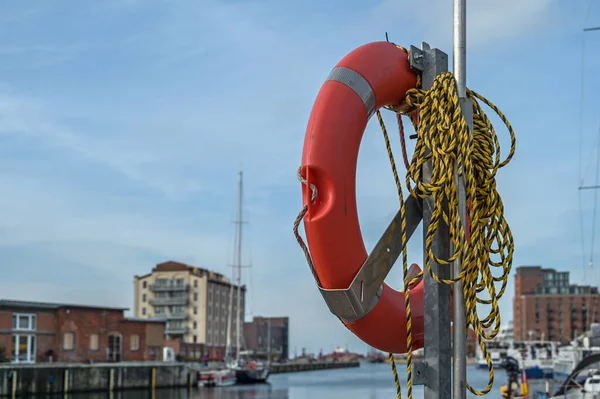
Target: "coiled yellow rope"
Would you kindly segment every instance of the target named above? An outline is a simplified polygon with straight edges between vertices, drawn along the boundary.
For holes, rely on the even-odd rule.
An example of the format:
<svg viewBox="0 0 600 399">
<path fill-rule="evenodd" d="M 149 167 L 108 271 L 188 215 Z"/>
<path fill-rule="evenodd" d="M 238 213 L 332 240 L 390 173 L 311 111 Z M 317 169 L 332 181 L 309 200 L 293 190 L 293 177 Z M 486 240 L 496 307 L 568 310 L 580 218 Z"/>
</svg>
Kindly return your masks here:
<svg viewBox="0 0 600 399">
<path fill-rule="evenodd" d="M 487 394 L 493 386 L 494 372 L 484 341 L 494 338 L 500 330 L 500 314 L 498 301 L 505 292 L 512 264 L 514 245 L 512 234 L 503 214 L 504 210 L 502 201 L 496 190 L 495 176 L 500 168 L 507 165 L 514 155 L 516 147 L 515 133 L 505 116 L 494 104 L 471 90 L 466 91 L 473 104 L 473 133 L 470 132 L 460 106 L 454 76 L 450 73 L 443 73 L 436 77 L 431 90 L 413 89 L 408 92 L 406 102 L 409 107 L 401 112 L 407 114 L 418 108 L 419 122 L 415 129 L 418 134 L 414 154 L 406 175 L 406 185 L 411 195 L 421 198 L 433 197 L 434 207 L 425 241 L 425 269 L 438 283 L 449 284 L 462 281 L 465 300 L 467 331 L 471 326 L 475 332 L 489 370 L 489 380 L 485 389 L 477 390 L 467 383 L 468 390 L 479 396 Z M 412 399 L 412 343 L 409 289 L 422 274 L 408 282 L 408 266 L 406 250 L 406 226 L 403 194 L 387 132 L 380 111 L 377 115 L 384 137 L 394 177 L 398 190 L 402 220 L 403 263 L 407 326 L 407 397 Z M 508 156 L 504 161 L 500 161 L 500 145 L 494 127 L 480 106 L 478 100 L 489 106 L 504 122 L 511 138 L 511 146 Z M 442 218 L 450 228 L 450 237 L 456 251 L 447 259 L 440 259 L 432 252 L 432 243 Z M 458 193 L 454 177 L 457 172 L 464 177 L 469 220 L 470 236 L 468 241 L 458 211 Z M 455 259 L 462 259 L 463 270 L 455 279 L 442 279 L 432 272 L 431 262 L 449 266 Z M 431 160 L 432 178 L 430 184 L 422 181 L 422 166 Z M 489 314 L 482 319 L 477 313 L 477 303 L 492 305 Z M 398 399 L 401 398 L 400 386 L 393 357 L 391 353 L 389 357 L 396 383 Z M 502 267 L 502 275 L 494 278 L 491 267 Z M 490 299 L 482 299 L 476 295 L 484 290 L 488 292 Z M 496 292 L 495 282 L 502 282 L 500 290 Z M 487 335 L 485 330 L 491 328 L 491 332 Z M 408 53 L 407 49 L 396 47 Z"/>
</svg>

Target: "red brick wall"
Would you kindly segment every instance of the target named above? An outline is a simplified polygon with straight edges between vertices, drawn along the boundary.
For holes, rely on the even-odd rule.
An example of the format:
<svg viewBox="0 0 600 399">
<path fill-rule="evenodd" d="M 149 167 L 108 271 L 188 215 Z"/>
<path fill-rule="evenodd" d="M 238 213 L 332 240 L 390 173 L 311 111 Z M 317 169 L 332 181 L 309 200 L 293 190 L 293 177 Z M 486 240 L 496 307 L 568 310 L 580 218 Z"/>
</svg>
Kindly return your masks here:
<svg viewBox="0 0 600 399">
<path fill-rule="evenodd" d="M 4 349 L 5 356 L 9 359 L 12 357 L 12 319 L 13 313 L 32 314 L 36 314 L 37 324 L 36 332 L 23 332 L 23 334 L 30 334 L 32 333 L 36 335 L 36 361 L 47 361 L 47 356 L 45 355 L 47 351 L 54 348 L 56 325 L 56 316 L 50 312 L 40 312 L 33 310 L 29 310 L 25 311 L 21 310 L 7 311 L 0 311 L 0 348 Z"/>
<path fill-rule="evenodd" d="M 591 323 L 600 321 L 600 295 L 543 295 L 537 296 L 529 295 L 519 299 L 515 298 L 514 305 L 519 317 L 515 317 L 515 339 L 520 340 L 529 339 L 529 331 L 537 331 L 532 339 L 540 339 L 543 332 L 544 339 L 548 340 L 569 342 L 573 337 L 581 334 L 589 329 Z M 586 325 L 583 324 L 582 310 L 584 303 L 587 309 L 587 316 Z M 575 311 L 573 315 L 573 326 L 571 322 L 571 302 Z M 593 304 L 596 297 L 596 305 Z M 551 312 L 546 311 L 550 308 Z"/>
<path fill-rule="evenodd" d="M 138 361 L 160 359 L 164 342 L 164 331 L 165 325 L 161 323 L 125 320 L 122 310 L 108 310 L 84 308 L 61 308 L 54 312 L 30 310 L 26 311 L 20 310 L 14 312 L 21 313 L 37 314 L 37 330 L 33 332 L 36 336 L 36 357 L 38 362 L 49 362 L 48 352 L 53 351 L 53 362 L 85 362 L 89 361 L 102 362 L 107 360 L 108 341 L 110 335 L 120 335 L 122 339 L 121 360 L 128 361 Z M 0 314 L 0 347 L 3 347 L 9 359 L 12 342 L 12 310 L 2 310 Z M 74 333 L 74 347 L 70 350 L 64 349 L 64 333 Z M 93 333 L 98 335 L 98 350 L 90 350 L 90 337 Z M 139 350 L 131 350 L 131 336 L 138 334 L 139 338 Z"/>
<path fill-rule="evenodd" d="M 58 324 L 56 340 L 56 345 L 58 356 L 58 360 L 62 362 L 101 361 L 105 361 L 107 356 L 108 336 L 112 333 L 118 334 L 121 320 L 124 318 L 122 311 L 116 310 L 72 309 L 60 309 L 57 313 Z M 71 350 L 65 350 L 63 346 L 64 334 L 68 332 L 74 333 L 74 348 Z M 99 350 L 90 350 L 90 334 L 98 334 L 99 346 Z"/>
<path fill-rule="evenodd" d="M 139 361 L 150 360 L 151 352 L 158 347 L 162 349 L 164 342 L 164 324 L 160 323 L 147 323 L 136 321 L 125 320 L 120 323 L 120 329 L 123 339 L 123 346 L 122 359 L 128 361 Z M 150 342 L 153 347 L 148 351 L 148 329 L 154 330 L 158 329 L 162 331 L 162 342 Z M 139 344 L 137 350 L 132 349 L 131 342 L 132 336 L 137 335 L 139 336 Z"/>
<path fill-rule="evenodd" d="M 53 332 L 57 331 L 58 321 L 55 313 L 47 312 L 37 312 L 37 330 L 43 332 Z"/>
<path fill-rule="evenodd" d="M 0 311 L 0 330 L 11 330 L 12 328 L 12 312 L 2 311 Z"/>
</svg>

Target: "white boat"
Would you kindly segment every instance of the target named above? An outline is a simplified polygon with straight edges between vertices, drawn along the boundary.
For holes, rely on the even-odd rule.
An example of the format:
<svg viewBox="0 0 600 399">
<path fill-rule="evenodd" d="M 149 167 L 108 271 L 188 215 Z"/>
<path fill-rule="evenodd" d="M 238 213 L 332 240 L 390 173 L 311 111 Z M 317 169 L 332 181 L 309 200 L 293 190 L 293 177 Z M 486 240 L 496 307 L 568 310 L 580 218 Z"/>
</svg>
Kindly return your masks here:
<svg viewBox="0 0 600 399">
<path fill-rule="evenodd" d="M 234 385 L 236 382 L 236 376 L 234 371 L 230 369 L 224 368 L 226 369 L 199 371 L 198 386 L 200 387 L 221 387 Z"/>
<path fill-rule="evenodd" d="M 593 323 L 590 331 L 583 335 L 572 341 L 570 345 L 558 347 L 558 355 L 553 364 L 554 374 L 553 378 L 559 383 L 563 383 L 581 361 L 591 355 L 600 353 L 600 325 Z"/>
<path fill-rule="evenodd" d="M 585 358 L 575 366 L 573 370 L 559 388 L 549 399 L 600 399 L 600 354 L 594 354 Z"/>
<path fill-rule="evenodd" d="M 508 326 L 503 326 L 497 336 L 492 340 L 486 341 L 486 349 L 490 356 L 494 368 L 502 368 L 502 359 L 507 356 L 512 357 L 518 361 L 520 369 L 525 371 L 527 378 L 533 379 L 542 378 L 552 378 L 554 362 L 557 353 L 556 349 L 559 344 L 558 342 L 539 340 L 514 341 L 514 332 L 512 324 L 509 322 Z M 477 367 L 487 369 L 487 365 L 485 357 L 481 349 L 477 346 Z"/>
<path fill-rule="evenodd" d="M 502 358 L 508 355 L 508 351 L 513 348 L 514 336 L 514 332 L 512 322 L 509 322 L 509 324 L 502 327 L 494 339 L 486 341 L 486 349 L 491 358 L 493 367 L 496 368 L 501 368 Z M 476 354 L 477 358 L 477 368 L 487 369 L 487 363 L 484 355 L 478 345 Z"/>
<path fill-rule="evenodd" d="M 266 383 L 267 380 L 270 374 L 270 366 L 268 361 L 266 362 L 260 360 L 250 351 L 241 351 L 235 360 L 229 366 L 235 373 L 237 384 L 253 384 Z"/>
</svg>

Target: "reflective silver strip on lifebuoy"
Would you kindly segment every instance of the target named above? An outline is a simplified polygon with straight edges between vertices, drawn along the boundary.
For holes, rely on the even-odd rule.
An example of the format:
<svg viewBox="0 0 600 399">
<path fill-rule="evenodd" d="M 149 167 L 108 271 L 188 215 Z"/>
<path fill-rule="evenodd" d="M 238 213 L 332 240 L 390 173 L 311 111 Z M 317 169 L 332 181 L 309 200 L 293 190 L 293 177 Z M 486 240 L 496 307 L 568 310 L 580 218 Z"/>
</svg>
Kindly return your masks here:
<svg viewBox="0 0 600 399">
<path fill-rule="evenodd" d="M 355 71 L 345 67 L 336 67 L 330 73 L 326 81 L 337 81 L 351 88 L 361 99 L 366 109 L 368 119 L 375 113 L 376 100 L 375 95 L 368 81 Z"/>
</svg>

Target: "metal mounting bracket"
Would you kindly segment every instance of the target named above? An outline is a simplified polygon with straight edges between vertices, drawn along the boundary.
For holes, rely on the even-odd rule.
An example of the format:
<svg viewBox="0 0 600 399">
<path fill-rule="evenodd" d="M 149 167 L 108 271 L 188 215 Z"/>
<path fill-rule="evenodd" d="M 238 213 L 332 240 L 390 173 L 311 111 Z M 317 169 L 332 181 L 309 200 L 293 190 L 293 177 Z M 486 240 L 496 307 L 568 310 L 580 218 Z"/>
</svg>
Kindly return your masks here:
<svg viewBox="0 0 600 399">
<path fill-rule="evenodd" d="M 398 211 L 371 253 L 358 272 L 349 287 L 344 289 L 326 289 L 318 286 L 321 293 L 331 312 L 345 322 L 353 322 L 359 320 L 374 308 L 382 294 L 382 285 L 387 275 L 402 252 L 402 231 L 401 226 L 402 220 L 400 211 Z M 410 195 L 405 201 L 406 221 L 406 235 L 408 241 L 422 220 L 422 201 Z M 417 268 L 410 268 L 408 277 L 416 277 L 418 272 Z"/>
<path fill-rule="evenodd" d="M 427 382 L 427 369 L 428 365 L 426 361 L 418 361 L 413 363 L 412 370 L 412 381 L 414 386 L 421 385 L 425 385 Z"/>
<path fill-rule="evenodd" d="M 446 53 L 436 48 L 432 49 L 428 43 L 422 41 L 422 48 L 420 49 L 412 45 L 410 46 L 409 59 L 409 64 L 411 68 L 420 72 L 427 72 L 422 74 L 422 87 L 431 87 L 436 76 L 441 73 L 447 72 L 447 67 L 446 70 L 439 69 L 441 65 L 447 65 L 448 61 L 448 57 Z"/>
</svg>

